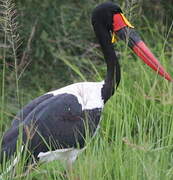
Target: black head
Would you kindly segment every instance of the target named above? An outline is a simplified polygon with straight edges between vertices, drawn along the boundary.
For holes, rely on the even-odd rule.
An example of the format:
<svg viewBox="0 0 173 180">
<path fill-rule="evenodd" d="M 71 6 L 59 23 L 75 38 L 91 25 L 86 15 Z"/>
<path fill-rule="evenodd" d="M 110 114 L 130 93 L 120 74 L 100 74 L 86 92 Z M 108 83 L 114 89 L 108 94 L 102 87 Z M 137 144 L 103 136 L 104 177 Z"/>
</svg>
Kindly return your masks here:
<svg viewBox="0 0 173 180">
<path fill-rule="evenodd" d="M 113 32 L 112 28 L 113 20 L 113 15 L 118 13 L 122 13 L 122 11 L 118 5 L 114 3 L 110 2 L 107 2 L 103 3 L 99 5 L 93 10 L 92 17 L 92 25 L 95 27 L 101 25 L 105 27 L 106 27 L 107 30 L 112 30 Z"/>
</svg>

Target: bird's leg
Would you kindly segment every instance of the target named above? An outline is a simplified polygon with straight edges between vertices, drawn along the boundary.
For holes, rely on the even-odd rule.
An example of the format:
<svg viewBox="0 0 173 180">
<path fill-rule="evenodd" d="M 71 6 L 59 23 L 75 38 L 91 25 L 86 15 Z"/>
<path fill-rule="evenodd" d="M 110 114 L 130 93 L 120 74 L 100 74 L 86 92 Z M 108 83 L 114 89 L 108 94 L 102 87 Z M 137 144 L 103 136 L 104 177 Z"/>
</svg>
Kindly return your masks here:
<svg viewBox="0 0 173 180">
<path fill-rule="evenodd" d="M 67 163 L 67 171 L 70 172 L 71 175 L 73 168 L 72 167 L 72 163 L 73 162 L 69 161 Z"/>
<path fill-rule="evenodd" d="M 80 180 L 79 176 L 72 175 L 74 174 L 73 171 L 73 165 L 71 164 L 74 164 L 70 161 L 67 161 L 66 166 L 66 177 L 69 179 L 76 180 Z"/>
</svg>

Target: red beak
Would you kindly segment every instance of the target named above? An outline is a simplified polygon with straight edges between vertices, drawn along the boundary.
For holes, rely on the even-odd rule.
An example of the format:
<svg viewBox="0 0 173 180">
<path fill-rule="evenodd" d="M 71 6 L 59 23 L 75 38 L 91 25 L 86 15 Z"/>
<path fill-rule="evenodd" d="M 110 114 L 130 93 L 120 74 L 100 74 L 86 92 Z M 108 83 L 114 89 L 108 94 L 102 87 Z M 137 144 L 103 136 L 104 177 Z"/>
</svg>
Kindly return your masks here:
<svg viewBox="0 0 173 180">
<path fill-rule="evenodd" d="M 155 57 L 153 54 L 145 44 L 143 41 L 139 41 L 136 45 L 134 45 L 132 49 L 133 49 L 133 50 L 140 58 L 141 59 L 149 66 L 154 70 L 157 72 L 166 79 L 170 81 L 172 81 L 172 79 L 170 75 L 166 72 L 159 62 Z"/>
<path fill-rule="evenodd" d="M 129 22 L 125 19 L 123 18 L 126 18 L 121 15 L 123 14 L 115 14 L 113 18 L 113 30 L 117 35 L 120 39 L 129 41 L 128 42 L 128 45 L 135 53 L 141 60 L 166 79 L 173 82 L 173 80 L 171 77 L 161 65 L 159 62 L 150 50 L 142 40 L 138 34 L 133 28 L 129 27 Z"/>
</svg>

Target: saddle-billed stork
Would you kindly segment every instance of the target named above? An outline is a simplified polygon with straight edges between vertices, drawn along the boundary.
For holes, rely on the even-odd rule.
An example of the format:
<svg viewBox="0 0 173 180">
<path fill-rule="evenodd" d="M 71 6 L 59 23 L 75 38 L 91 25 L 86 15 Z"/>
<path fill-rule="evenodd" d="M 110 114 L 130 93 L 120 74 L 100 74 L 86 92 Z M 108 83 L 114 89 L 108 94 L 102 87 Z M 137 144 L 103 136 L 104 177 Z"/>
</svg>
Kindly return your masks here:
<svg viewBox="0 0 173 180">
<path fill-rule="evenodd" d="M 56 159 L 71 163 L 75 160 L 77 156 L 85 147 L 86 130 L 89 134 L 89 136 L 93 136 L 96 130 L 99 125 L 101 113 L 105 104 L 114 93 L 115 87 L 118 87 L 120 80 L 120 66 L 116 55 L 114 49 L 112 40 L 115 38 L 114 35 L 120 39 L 128 42 L 128 46 L 149 66 L 162 76 L 166 78 L 167 80 L 172 81 L 171 77 L 164 69 L 145 44 L 137 33 L 134 28 L 127 20 L 123 14 L 122 11 L 118 5 L 110 2 L 106 2 L 99 5 L 95 8 L 92 14 L 92 22 L 93 28 L 102 50 L 107 67 L 107 72 L 104 81 L 100 82 L 82 82 L 73 84 L 54 91 L 49 92 L 33 100 L 19 112 L 13 121 L 10 129 L 4 134 L 2 142 L 1 161 L 6 157 L 5 159 L 9 159 L 16 151 L 19 134 L 20 130 L 22 133 L 22 150 L 27 145 L 27 149 L 34 158 L 43 162 L 51 161 Z"/>
</svg>

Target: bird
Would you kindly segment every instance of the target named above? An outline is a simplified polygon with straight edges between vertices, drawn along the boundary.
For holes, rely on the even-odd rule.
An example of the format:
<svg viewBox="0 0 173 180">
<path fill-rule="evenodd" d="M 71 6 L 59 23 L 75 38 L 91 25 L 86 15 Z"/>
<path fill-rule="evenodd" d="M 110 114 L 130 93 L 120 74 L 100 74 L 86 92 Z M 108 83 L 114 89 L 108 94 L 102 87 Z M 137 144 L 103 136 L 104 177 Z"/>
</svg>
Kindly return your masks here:
<svg viewBox="0 0 173 180">
<path fill-rule="evenodd" d="M 104 80 L 100 82 L 78 82 L 56 90 L 51 91 L 33 100 L 28 104 L 23 107 L 13 120 L 10 128 L 5 133 L 2 140 L 0 157 L 1 161 L 7 160 L 16 155 L 18 138 L 22 137 L 22 143 L 21 152 L 26 149 L 29 155 L 37 162 L 49 162 L 55 160 L 66 162 L 68 164 L 72 164 L 78 156 L 86 147 L 86 137 L 88 132 L 89 137 L 93 137 L 99 128 L 101 116 L 103 109 L 108 100 L 112 97 L 119 85 L 121 78 L 121 71 L 119 62 L 114 47 L 114 42 L 121 40 L 125 41 L 135 54 L 146 64 L 167 80 L 172 82 L 172 78 L 161 65 L 157 59 L 149 49 L 135 29 L 127 19 L 118 4 L 111 2 L 105 2 L 96 6 L 93 11 L 91 17 L 92 26 L 104 57 L 105 63 L 107 67 L 107 71 Z M 19 158 L 17 155 L 15 161 L 18 162 Z"/>
</svg>

